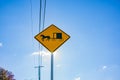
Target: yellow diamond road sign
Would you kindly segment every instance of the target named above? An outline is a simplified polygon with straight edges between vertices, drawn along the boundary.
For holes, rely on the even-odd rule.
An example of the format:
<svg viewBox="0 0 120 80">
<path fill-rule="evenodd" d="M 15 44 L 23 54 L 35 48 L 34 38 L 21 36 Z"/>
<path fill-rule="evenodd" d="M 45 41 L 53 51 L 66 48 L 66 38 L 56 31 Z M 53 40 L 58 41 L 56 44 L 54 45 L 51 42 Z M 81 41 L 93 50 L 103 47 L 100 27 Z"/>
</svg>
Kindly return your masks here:
<svg viewBox="0 0 120 80">
<path fill-rule="evenodd" d="M 51 52 L 53 52 L 57 49 L 66 41 L 70 38 L 70 36 L 60 29 L 54 25 L 53 24 L 51 25 L 47 28 L 35 36 L 35 39 L 38 41 Z"/>
</svg>

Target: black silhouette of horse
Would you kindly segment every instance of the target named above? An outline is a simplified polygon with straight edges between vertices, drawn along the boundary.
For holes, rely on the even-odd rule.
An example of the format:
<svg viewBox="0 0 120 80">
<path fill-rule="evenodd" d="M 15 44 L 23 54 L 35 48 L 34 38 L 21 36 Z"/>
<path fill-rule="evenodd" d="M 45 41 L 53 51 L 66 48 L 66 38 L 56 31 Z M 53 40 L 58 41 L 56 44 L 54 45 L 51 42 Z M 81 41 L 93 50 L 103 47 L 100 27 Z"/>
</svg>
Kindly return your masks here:
<svg viewBox="0 0 120 80">
<path fill-rule="evenodd" d="M 40 35 L 42 37 L 42 41 L 44 41 L 44 39 L 48 40 L 49 41 L 50 40 L 50 36 Z"/>
</svg>

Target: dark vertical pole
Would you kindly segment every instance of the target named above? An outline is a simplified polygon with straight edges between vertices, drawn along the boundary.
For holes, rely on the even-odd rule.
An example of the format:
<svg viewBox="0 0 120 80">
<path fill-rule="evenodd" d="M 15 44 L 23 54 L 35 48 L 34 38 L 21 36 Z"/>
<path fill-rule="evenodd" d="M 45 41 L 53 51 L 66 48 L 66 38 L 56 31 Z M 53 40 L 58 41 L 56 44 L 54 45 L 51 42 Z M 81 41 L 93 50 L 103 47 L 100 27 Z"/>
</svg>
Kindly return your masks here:
<svg viewBox="0 0 120 80">
<path fill-rule="evenodd" d="M 38 80 L 41 80 L 41 66 L 42 64 L 40 63 L 40 57 L 41 57 L 40 52 L 39 52 L 38 60 L 39 60 L 38 62 L 39 65 L 38 65 Z M 40 7 L 39 8 L 41 9 L 39 10 L 39 33 L 41 31 L 41 14 L 42 14 L 42 0 L 40 0 Z M 40 44 L 39 44 L 39 51 L 40 51 Z M 41 59 L 41 60 L 43 60 Z M 42 62 L 42 61 L 41 62 Z"/>
<path fill-rule="evenodd" d="M 53 68 L 54 60 L 54 56 L 52 52 L 51 55 L 51 80 L 53 80 L 54 76 L 53 78 L 53 72 L 54 72 Z"/>
<path fill-rule="evenodd" d="M 41 68 L 39 64 L 38 69 L 38 79 L 41 80 Z"/>
</svg>

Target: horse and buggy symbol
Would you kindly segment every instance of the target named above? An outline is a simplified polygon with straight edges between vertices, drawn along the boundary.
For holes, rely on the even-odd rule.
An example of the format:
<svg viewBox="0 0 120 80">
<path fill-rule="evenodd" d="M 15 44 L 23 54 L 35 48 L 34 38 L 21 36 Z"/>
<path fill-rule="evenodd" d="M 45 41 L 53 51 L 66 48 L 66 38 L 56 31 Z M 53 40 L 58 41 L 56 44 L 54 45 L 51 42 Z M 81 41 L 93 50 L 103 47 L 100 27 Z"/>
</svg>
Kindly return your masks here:
<svg viewBox="0 0 120 80">
<path fill-rule="evenodd" d="M 62 40 L 62 33 L 56 33 L 58 32 L 54 33 L 53 32 L 52 37 L 47 35 L 42 35 L 44 34 L 40 35 L 40 36 L 43 42 L 45 40 L 49 41 L 50 39 L 57 40 L 57 39 Z"/>
</svg>

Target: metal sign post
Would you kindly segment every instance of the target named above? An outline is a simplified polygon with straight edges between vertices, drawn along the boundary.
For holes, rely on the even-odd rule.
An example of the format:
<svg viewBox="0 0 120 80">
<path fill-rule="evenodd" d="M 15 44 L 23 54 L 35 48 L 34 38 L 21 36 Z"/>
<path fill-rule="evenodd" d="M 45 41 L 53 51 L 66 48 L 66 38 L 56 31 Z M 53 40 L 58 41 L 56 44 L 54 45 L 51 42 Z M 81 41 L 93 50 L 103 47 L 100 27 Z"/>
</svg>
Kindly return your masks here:
<svg viewBox="0 0 120 80">
<path fill-rule="evenodd" d="M 52 52 L 51 55 L 51 80 L 55 79 L 54 78 L 53 73 L 54 75 L 54 69 L 53 68 L 54 64 L 53 66 L 54 62 L 54 56 Z"/>
</svg>

